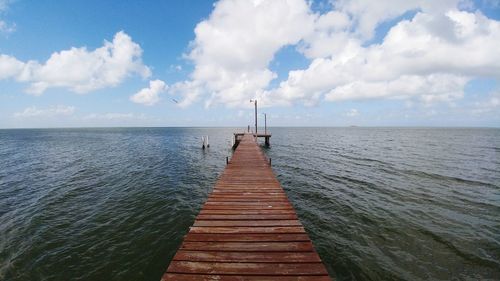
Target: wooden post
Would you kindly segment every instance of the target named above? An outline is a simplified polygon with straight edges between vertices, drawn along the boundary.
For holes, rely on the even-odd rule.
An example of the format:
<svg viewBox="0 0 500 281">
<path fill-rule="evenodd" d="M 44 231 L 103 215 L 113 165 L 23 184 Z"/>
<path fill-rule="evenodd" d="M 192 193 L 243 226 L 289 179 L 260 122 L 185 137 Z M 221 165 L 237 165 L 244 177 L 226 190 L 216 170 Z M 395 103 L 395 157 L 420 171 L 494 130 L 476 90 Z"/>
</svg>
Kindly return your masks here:
<svg viewBox="0 0 500 281">
<path fill-rule="evenodd" d="M 255 132 L 256 136 L 258 132 L 257 129 L 258 127 L 257 118 L 258 120 L 257 115 L 257 100 L 255 100 Z"/>
<path fill-rule="evenodd" d="M 267 135 L 267 114 L 265 113 L 263 113 L 265 118 L 265 135 Z"/>
</svg>

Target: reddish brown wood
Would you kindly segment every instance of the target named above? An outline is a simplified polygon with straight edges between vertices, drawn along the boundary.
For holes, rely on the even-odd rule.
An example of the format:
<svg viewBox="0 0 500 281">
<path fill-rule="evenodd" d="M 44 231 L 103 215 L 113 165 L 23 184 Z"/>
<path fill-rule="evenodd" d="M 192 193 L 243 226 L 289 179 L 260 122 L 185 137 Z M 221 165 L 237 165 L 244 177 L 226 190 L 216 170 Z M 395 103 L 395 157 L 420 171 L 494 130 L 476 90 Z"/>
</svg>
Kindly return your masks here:
<svg viewBox="0 0 500 281">
<path fill-rule="evenodd" d="M 291 204 L 287 202 L 282 202 L 284 201 L 278 202 L 275 201 L 271 202 L 251 202 L 229 201 L 219 201 L 209 200 L 205 203 L 204 207 L 215 207 L 220 206 L 225 207 L 223 206 L 234 207 L 253 207 L 253 206 L 257 207 L 270 208 L 277 207 L 288 208 L 292 208 Z"/>
<path fill-rule="evenodd" d="M 242 280 L 285 281 L 324 281 L 331 280 L 293 208 L 271 169 L 268 161 L 254 140 L 249 134 L 243 136 L 232 158 L 217 182 L 214 188 L 161 280 L 207 280 L 238 281 Z"/>
<path fill-rule="evenodd" d="M 294 214 L 261 214 L 257 215 L 247 214 L 205 214 L 205 215 L 201 214 L 195 219 L 200 220 L 256 220 L 286 220 L 297 219 L 297 216 Z"/>
<path fill-rule="evenodd" d="M 236 226 L 301 226 L 301 223 L 297 220 L 196 220 L 193 226 L 210 226 L 215 227 Z"/>
<path fill-rule="evenodd" d="M 275 210 L 277 209 L 271 210 L 219 210 L 211 210 L 203 209 L 200 211 L 200 215 L 205 214 L 228 214 L 254 215 L 275 214 L 295 214 L 295 212 L 293 209 L 285 210 Z"/>
<path fill-rule="evenodd" d="M 184 240 L 185 242 L 190 241 L 231 241 L 235 242 L 248 241 L 263 241 L 261 242 L 270 241 L 309 241 L 308 235 L 304 233 L 302 234 L 276 234 L 278 233 L 250 234 L 245 235 L 237 234 L 203 234 L 189 233 Z"/>
<path fill-rule="evenodd" d="M 260 210 L 264 209 L 269 210 L 273 209 L 276 210 L 292 210 L 294 209 L 290 206 L 280 205 L 238 205 L 234 204 L 236 205 L 205 205 L 204 208 L 206 210 Z"/>
<path fill-rule="evenodd" d="M 222 275 L 212 274 L 208 275 L 202 274 L 187 274 L 171 273 L 167 273 L 163 276 L 162 281 L 330 281 L 331 279 L 327 276 L 267 276 L 257 275 L 253 276 L 245 275 Z"/>
<path fill-rule="evenodd" d="M 173 260 L 184 261 L 217 262 L 235 262 L 274 263 L 307 263 L 322 262 L 314 251 L 302 252 L 239 252 L 235 251 L 231 252 L 213 251 L 201 251 L 179 250 Z"/>
<path fill-rule="evenodd" d="M 245 234 L 266 233 L 305 233 L 304 227 L 278 227 L 274 226 L 264 227 L 236 227 L 231 227 L 190 227 L 190 233 L 236 233 Z"/>
<path fill-rule="evenodd" d="M 326 275 L 327 273 L 322 263 L 267 263 L 233 262 L 204 262 L 182 261 L 177 261 L 173 260 L 170 265 L 168 271 L 174 273 L 187 273 L 185 272 L 203 274 L 229 274 L 252 275 Z"/>
<path fill-rule="evenodd" d="M 248 251 L 256 252 L 260 251 L 271 252 L 288 252 L 286 251 L 297 252 L 312 251 L 313 249 L 311 242 L 257 242 L 253 241 L 237 242 L 189 242 L 185 241 L 180 248 L 184 250 L 203 251 L 237 251 L 241 252 Z"/>
</svg>

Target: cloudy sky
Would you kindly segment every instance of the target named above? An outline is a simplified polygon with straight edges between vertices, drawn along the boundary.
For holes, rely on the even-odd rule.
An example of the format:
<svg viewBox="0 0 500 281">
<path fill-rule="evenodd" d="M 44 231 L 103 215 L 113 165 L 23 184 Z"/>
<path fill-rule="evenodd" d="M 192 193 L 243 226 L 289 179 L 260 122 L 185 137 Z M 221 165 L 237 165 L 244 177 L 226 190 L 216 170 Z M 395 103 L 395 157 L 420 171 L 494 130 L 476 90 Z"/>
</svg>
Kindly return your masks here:
<svg viewBox="0 0 500 281">
<path fill-rule="evenodd" d="M 57 1 L 0 0 L 0 128 L 27 127 L 138 126 L 245 126 L 253 122 L 253 108 L 249 100 L 257 97 L 260 112 L 267 112 L 270 125 L 278 126 L 500 126 L 500 0 L 456 1 L 397 0 L 317 1 L 293 0 L 147 1 Z"/>
</svg>

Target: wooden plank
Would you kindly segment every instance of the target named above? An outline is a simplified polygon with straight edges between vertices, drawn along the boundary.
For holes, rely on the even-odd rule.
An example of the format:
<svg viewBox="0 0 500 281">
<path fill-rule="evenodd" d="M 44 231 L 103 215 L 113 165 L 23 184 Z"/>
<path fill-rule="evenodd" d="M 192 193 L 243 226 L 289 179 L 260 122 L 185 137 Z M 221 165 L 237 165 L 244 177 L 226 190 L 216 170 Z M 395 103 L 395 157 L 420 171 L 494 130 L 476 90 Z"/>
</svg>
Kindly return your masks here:
<svg viewBox="0 0 500 281">
<path fill-rule="evenodd" d="M 327 276 L 266 276 L 258 275 L 252 276 L 244 275 L 218 275 L 190 274 L 166 273 L 161 280 L 164 281 L 330 281 L 331 279 Z"/>
<path fill-rule="evenodd" d="M 221 206 L 233 206 L 250 207 L 255 206 L 262 207 L 262 206 L 266 207 L 270 205 L 272 206 L 281 207 L 292 207 L 292 206 L 289 202 L 281 200 L 277 200 L 257 201 L 249 201 L 233 200 L 221 200 L 223 201 L 215 200 L 207 200 L 207 201 L 204 206 L 204 208 L 208 207 Z"/>
<path fill-rule="evenodd" d="M 291 207 L 291 204 L 287 202 L 279 201 L 281 202 L 272 202 L 268 203 L 264 202 L 253 202 L 226 201 L 220 202 L 222 201 L 212 201 L 210 200 L 205 203 L 204 208 L 214 206 L 240 206 L 245 207 L 250 206 L 248 207 L 255 206 L 262 206 L 266 207 L 271 206 L 271 207 L 275 206 L 286 207 Z"/>
<path fill-rule="evenodd" d="M 309 241 L 308 235 L 304 233 L 300 234 L 279 234 L 275 233 L 253 234 L 248 234 L 244 235 L 238 234 L 208 234 L 188 233 L 184 239 L 184 241 L 231 241 L 235 242 L 250 241 L 290 241 L 288 242 L 297 241 Z"/>
<path fill-rule="evenodd" d="M 231 262 L 202 262 L 180 261 L 174 261 L 170 265 L 169 272 L 176 273 L 183 273 L 187 272 L 201 274 L 228 274 L 251 275 L 328 275 L 322 263 L 253 263 Z"/>
<path fill-rule="evenodd" d="M 280 199 L 287 199 L 288 201 L 288 197 L 283 193 L 284 194 L 280 194 L 277 192 L 253 192 L 250 194 L 245 194 L 245 192 L 241 191 L 224 191 L 216 190 L 218 191 L 213 190 L 212 195 L 207 199 L 226 198 L 230 198 L 234 197 L 236 198 L 259 199 L 263 198 Z"/>
<path fill-rule="evenodd" d="M 214 205 L 235 205 L 233 204 L 239 205 L 251 204 L 254 205 L 277 205 L 277 204 L 290 206 L 287 199 L 279 198 L 252 198 L 250 199 L 242 197 L 237 198 L 237 197 L 227 197 L 223 198 L 209 198 L 206 203 L 209 203 L 209 205 L 213 204 Z"/>
<path fill-rule="evenodd" d="M 216 189 L 218 190 L 214 190 L 214 192 L 229 193 L 243 193 L 249 189 L 249 188 L 230 188 L 225 189 L 221 188 Z M 264 188 L 250 188 L 251 189 L 254 194 L 261 194 L 278 193 L 279 191 L 278 189 Z"/>
<path fill-rule="evenodd" d="M 260 241 L 256 242 L 251 242 L 245 241 L 247 242 L 184 242 L 180 249 L 186 250 L 209 251 L 236 251 L 243 252 L 247 251 L 278 252 L 282 252 L 286 251 L 293 252 L 302 252 L 307 251 L 309 252 L 313 250 L 312 243 L 308 241 L 306 242 L 264 242 Z"/>
<path fill-rule="evenodd" d="M 281 200 L 288 201 L 288 199 L 284 194 L 270 195 L 266 194 L 262 195 L 254 194 L 232 194 L 225 193 L 221 194 L 215 194 L 208 197 L 208 200 L 220 200 L 222 199 L 227 200 L 232 199 L 259 200 Z"/>
<path fill-rule="evenodd" d="M 273 263 L 304 263 L 321 262 L 318 256 L 315 252 L 231 252 L 209 251 L 191 251 L 182 249 L 178 251 L 173 260 L 182 261 L 216 262 L 250 262 Z"/>
<path fill-rule="evenodd" d="M 284 193 L 272 192 L 268 192 L 263 194 L 261 193 L 253 193 L 241 192 L 237 193 L 223 192 L 213 192 L 209 197 L 209 199 L 222 198 L 235 198 L 256 199 L 265 199 L 269 198 L 276 199 L 288 199 L 286 195 Z"/>
<path fill-rule="evenodd" d="M 258 181 L 254 181 L 250 183 L 248 182 L 251 180 L 246 180 L 245 179 L 246 183 L 240 182 L 242 183 L 226 184 L 218 184 L 216 187 L 220 189 L 229 189 L 242 190 L 246 189 L 248 192 L 248 190 L 269 189 L 274 191 L 278 191 L 280 188 L 277 183 L 263 179 L 263 180 Z M 255 175 L 251 177 L 260 177 L 259 175 Z"/>
<path fill-rule="evenodd" d="M 226 190 L 220 189 L 213 189 L 213 190 L 210 196 L 226 196 L 224 195 L 233 196 L 249 196 L 247 197 L 256 196 L 282 196 L 286 197 L 286 194 L 282 191 L 259 192 L 254 190 L 251 191 L 253 192 L 248 192 L 248 190 L 242 191 L 238 191 L 230 189 Z"/>
<path fill-rule="evenodd" d="M 297 219 L 297 215 L 292 213 L 290 214 L 261 214 L 257 215 L 253 214 L 216 214 L 201 214 L 196 217 L 196 220 L 284 220 Z"/>
<path fill-rule="evenodd" d="M 237 226 L 245 226 L 249 227 L 260 226 L 302 226 L 298 220 L 196 220 L 192 226 L 203 226 L 216 227 Z"/>
<path fill-rule="evenodd" d="M 247 210 L 217 210 L 203 209 L 200 211 L 200 215 L 203 214 L 233 214 L 250 215 L 254 215 L 275 214 L 295 214 L 295 211 L 292 209 L 279 210 L 277 209 L 269 209 L 261 210 L 263 209 Z"/>
<path fill-rule="evenodd" d="M 194 227 L 194 226 L 190 228 L 190 232 L 195 233 L 237 233 L 244 234 L 265 233 L 305 233 L 304 227 L 244 227 Z"/>
<path fill-rule="evenodd" d="M 279 205 L 274 204 L 272 205 L 241 205 L 233 204 L 235 205 L 226 205 L 222 206 L 218 205 L 209 205 L 204 207 L 204 210 L 260 210 L 264 208 L 268 210 L 272 209 L 279 210 L 293 210 L 293 207 L 289 206 Z"/>
</svg>

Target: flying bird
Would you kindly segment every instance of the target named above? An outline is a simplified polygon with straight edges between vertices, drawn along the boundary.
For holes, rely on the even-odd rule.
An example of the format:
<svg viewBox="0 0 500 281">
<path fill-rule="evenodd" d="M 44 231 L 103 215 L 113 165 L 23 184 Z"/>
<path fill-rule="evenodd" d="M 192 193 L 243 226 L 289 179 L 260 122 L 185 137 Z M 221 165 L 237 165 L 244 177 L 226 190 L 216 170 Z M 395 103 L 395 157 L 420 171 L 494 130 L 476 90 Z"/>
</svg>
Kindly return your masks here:
<svg viewBox="0 0 500 281">
<path fill-rule="evenodd" d="M 178 103 L 178 101 L 177 100 L 172 98 L 172 101 L 176 103 Z"/>
</svg>

